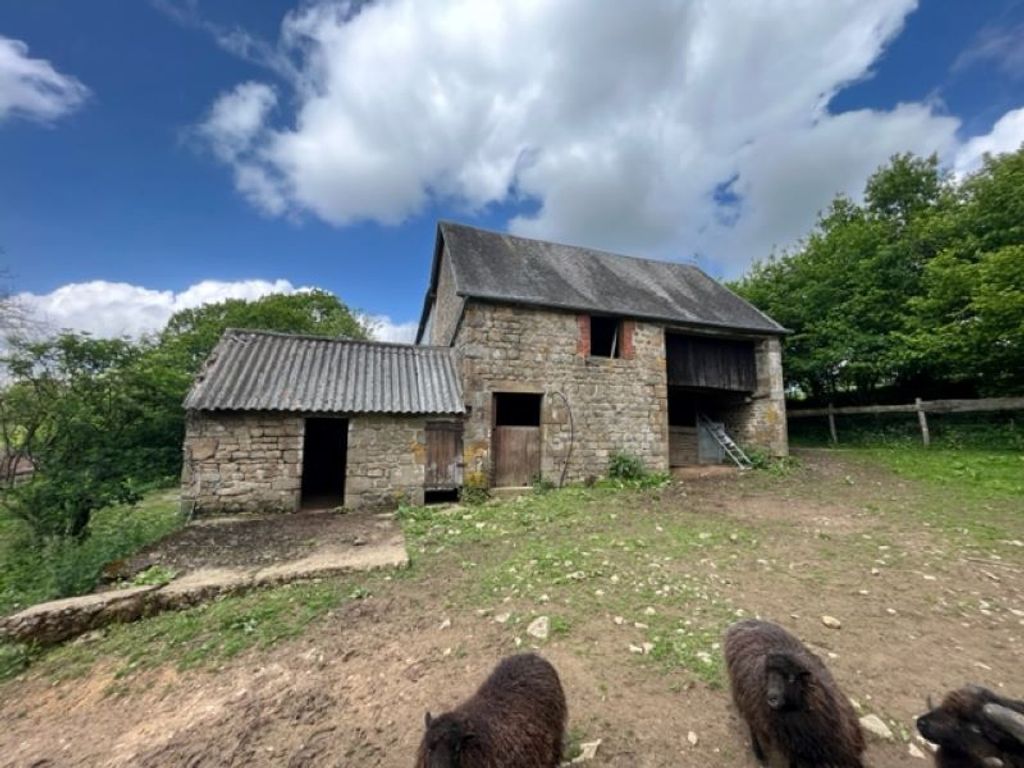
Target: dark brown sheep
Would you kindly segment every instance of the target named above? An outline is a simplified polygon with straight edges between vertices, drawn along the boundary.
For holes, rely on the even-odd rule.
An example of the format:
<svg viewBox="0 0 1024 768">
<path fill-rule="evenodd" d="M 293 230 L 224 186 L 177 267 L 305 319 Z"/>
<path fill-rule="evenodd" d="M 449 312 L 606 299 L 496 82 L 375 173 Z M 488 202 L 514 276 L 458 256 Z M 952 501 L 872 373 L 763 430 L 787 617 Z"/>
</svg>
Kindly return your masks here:
<svg viewBox="0 0 1024 768">
<path fill-rule="evenodd" d="M 861 755 L 865 748 L 864 738 L 853 708 L 822 661 L 786 630 L 770 622 L 745 619 L 730 626 L 725 635 L 724 650 L 735 705 L 750 729 L 754 754 L 762 763 L 771 752 L 783 755 L 791 768 L 862 768 Z"/>
<path fill-rule="evenodd" d="M 917 719 L 917 727 L 922 736 L 939 747 L 934 759 L 938 768 L 1024 768 L 1024 702 L 1007 699 L 979 686 L 966 686 L 948 693 L 938 707 L 929 706 L 930 711 Z"/>
<path fill-rule="evenodd" d="M 553 666 L 538 655 L 529 653 L 512 656 L 502 660 L 476 693 L 453 710 L 435 718 L 426 713 L 426 731 L 419 747 L 415 768 L 557 768 L 561 758 L 567 715 L 565 696 L 557 673 Z"/>
</svg>

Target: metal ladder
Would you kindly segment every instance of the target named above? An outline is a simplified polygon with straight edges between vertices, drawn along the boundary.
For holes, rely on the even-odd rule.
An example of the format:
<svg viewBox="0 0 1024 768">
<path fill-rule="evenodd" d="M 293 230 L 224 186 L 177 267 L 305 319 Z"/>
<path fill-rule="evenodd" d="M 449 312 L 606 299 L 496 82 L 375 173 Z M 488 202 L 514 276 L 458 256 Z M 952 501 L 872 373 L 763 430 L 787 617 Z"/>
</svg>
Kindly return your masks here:
<svg viewBox="0 0 1024 768">
<path fill-rule="evenodd" d="M 711 421 L 704 413 L 697 413 L 697 425 L 707 430 L 721 447 L 729 458 L 742 470 L 753 468 L 749 458 L 727 433 L 722 425 Z"/>
</svg>

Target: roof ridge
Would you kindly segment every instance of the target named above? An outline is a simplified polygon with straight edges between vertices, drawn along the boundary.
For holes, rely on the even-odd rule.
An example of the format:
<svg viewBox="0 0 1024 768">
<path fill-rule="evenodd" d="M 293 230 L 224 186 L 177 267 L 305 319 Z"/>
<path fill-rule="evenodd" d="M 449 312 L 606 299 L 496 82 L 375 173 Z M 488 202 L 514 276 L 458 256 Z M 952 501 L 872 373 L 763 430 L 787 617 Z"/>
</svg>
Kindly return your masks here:
<svg viewBox="0 0 1024 768">
<path fill-rule="evenodd" d="M 697 264 L 671 260 L 631 255 L 599 248 L 567 242 L 525 236 L 484 228 L 447 220 L 441 220 L 438 225 L 468 229 L 483 233 L 551 246 L 556 246 L 591 252 L 591 253 L 610 257 L 655 264 L 681 267 L 695 270 L 709 277 Z"/>
<path fill-rule="evenodd" d="M 414 343 L 402 342 L 382 341 L 370 339 L 359 339 L 343 336 L 332 336 L 313 334 L 287 332 L 259 329 L 255 329 L 228 327 L 223 332 L 221 339 L 234 334 L 246 334 L 316 341 L 323 341 L 348 344 L 359 344 L 371 346 L 391 347 L 425 351 L 444 350 L 449 350 L 451 347 L 440 345 L 419 345 Z"/>
</svg>

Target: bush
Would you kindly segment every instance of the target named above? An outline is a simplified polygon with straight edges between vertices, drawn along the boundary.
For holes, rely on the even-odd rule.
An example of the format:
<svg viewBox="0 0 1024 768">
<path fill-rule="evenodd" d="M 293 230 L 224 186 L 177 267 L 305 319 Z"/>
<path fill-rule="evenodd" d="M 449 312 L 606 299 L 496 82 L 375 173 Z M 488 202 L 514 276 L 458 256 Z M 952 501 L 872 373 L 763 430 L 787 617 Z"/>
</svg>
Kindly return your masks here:
<svg viewBox="0 0 1024 768">
<path fill-rule="evenodd" d="M 556 484 L 552 481 L 543 477 L 542 475 L 538 474 L 533 479 L 531 483 L 533 487 L 534 492 L 538 494 L 543 494 L 551 491 L 556 488 Z"/>
<path fill-rule="evenodd" d="M 764 471 L 774 475 L 781 476 L 788 475 L 799 466 L 799 460 L 792 456 L 780 457 L 773 456 L 768 452 L 758 448 L 744 448 L 745 453 L 750 461 L 753 469 Z"/>
<path fill-rule="evenodd" d="M 608 474 L 609 478 L 614 480 L 635 481 L 643 479 L 647 473 L 642 460 L 637 456 L 624 451 L 617 451 L 610 457 Z"/>
<path fill-rule="evenodd" d="M 461 502 L 470 505 L 479 505 L 485 503 L 490 497 L 489 481 L 487 472 L 481 470 L 468 473 L 462 486 L 459 491 L 459 498 Z"/>
</svg>

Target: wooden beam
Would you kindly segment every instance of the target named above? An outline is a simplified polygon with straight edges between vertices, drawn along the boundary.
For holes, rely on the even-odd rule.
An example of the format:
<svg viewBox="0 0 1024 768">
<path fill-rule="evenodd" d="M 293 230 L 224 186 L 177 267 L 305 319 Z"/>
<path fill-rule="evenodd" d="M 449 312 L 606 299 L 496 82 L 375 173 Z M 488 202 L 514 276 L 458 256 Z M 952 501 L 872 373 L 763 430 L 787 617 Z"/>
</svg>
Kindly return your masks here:
<svg viewBox="0 0 1024 768">
<path fill-rule="evenodd" d="M 943 413 L 1024 410 L 1024 396 L 1003 398 L 955 399 L 947 400 L 925 401 L 918 399 L 915 403 L 903 405 L 884 405 L 854 406 L 799 409 L 787 409 L 787 417 L 792 418 L 800 418 L 831 415 L 879 414 L 886 413 Z"/>
</svg>

